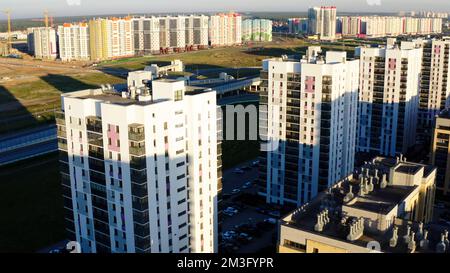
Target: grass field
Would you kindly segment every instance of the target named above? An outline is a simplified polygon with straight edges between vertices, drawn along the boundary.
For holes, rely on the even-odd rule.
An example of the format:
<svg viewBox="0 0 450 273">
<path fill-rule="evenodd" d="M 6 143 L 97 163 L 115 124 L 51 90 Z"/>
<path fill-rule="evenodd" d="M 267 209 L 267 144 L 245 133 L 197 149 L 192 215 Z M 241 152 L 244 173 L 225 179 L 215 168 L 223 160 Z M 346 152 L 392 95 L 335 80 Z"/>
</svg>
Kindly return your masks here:
<svg viewBox="0 0 450 273">
<path fill-rule="evenodd" d="M 60 241 L 65 238 L 64 227 L 62 195 L 60 188 L 58 164 L 58 155 L 51 155 L 27 161 L 11 167 L 0 169 L 0 215 L 2 215 L 0 222 L 0 252 L 34 252 L 39 249 Z"/>
<path fill-rule="evenodd" d="M 156 56 L 152 56 L 137 58 L 132 58 L 102 62 L 99 67 L 112 67 L 125 70 L 134 70 L 143 69 L 146 65 L 153 64 L 165 64 L 175 59 L 181 59 L 188 70 L 195 71 L 196 69 L 219 68 L 248 67 L 260 66 L 262 61 L 267 58 L 274 57 L 279 57 L 284 54 L 289 55 L 296 55 L 305 54 L 307 47 L 311 44 L 299 39 L 285 38 L 277 38 L 277 41 L 261 45 L 256 45 L 250 48 L 242 47 L 235 47 L 217 48 L 177 54 L 176 55 Z M 354 46 L 343 46 L 337 43 L 326 45 L 322 45 L 323 49 L 327 50 L 331 49 L 353 51 Z M 359 45 L 356 42 L 352 45 Z"/>
<path fill-rule="evenodd" d="M 120 83 L 124 81 L 123 79 L 110 75 L 102 73 L 83 73 L 70 75 L 58 74 L 48 74 L 37 77 L 30 81 L 7 83 L 0 85 L 0 106 L 2 110 L 0 112 L 0 134 L 3 133 L 52 121 L 54 116 L 53 109 L 60 109 L 60 94 L 90 88 L 97 88 L 102 84 L 108 83 L 113 84 Z M 15 122 L 10 123 L 11 119 Z"/>
</svg>

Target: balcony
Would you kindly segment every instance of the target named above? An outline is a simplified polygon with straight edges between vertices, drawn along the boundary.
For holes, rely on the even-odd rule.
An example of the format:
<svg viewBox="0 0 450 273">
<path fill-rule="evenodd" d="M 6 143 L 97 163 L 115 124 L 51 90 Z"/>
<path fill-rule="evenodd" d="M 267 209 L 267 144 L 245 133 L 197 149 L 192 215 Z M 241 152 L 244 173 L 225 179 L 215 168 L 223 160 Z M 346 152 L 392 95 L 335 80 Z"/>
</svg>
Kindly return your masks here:
<svg viewBox="0 0 450 273">
<path fill-rule="evenodd" d="M 56 124 L 60 125 L 64 125 L 65 127 L 65 113 L 61 111 L 56 111 L 55 114 L 55 118 Z"/>
<path fill-rule="evenodd" d="M 144 183 L 147 181 L 147 173 L 146 169 L 138 171 L 139 170 L 130 169 L 130 173 L 131 181 L 137 183 L 137 184 Z"/>
<path fill-rule="evenodd" d="M 89 116 L 91 117 L 87 117 L 86 122 L 86 129 L 89 131 L 100 133 L 102 133 L 102 124 L 101 119 L 95 116 Z"/>
<path fill-rule="evenodd" d="M 141 156 L 145 155 L 145 146 L 130 146 L 129 149 L 129 153 L 132 155 L 137 156 Z"/>
<path fill-rule="evenodd" d="M 133 141 L 140 142 L 145 140 L 144 125 L 140 124 L 131 124 L 130 126 L 129 124 L 128 133 L 129 139 Z"/>
</svg>

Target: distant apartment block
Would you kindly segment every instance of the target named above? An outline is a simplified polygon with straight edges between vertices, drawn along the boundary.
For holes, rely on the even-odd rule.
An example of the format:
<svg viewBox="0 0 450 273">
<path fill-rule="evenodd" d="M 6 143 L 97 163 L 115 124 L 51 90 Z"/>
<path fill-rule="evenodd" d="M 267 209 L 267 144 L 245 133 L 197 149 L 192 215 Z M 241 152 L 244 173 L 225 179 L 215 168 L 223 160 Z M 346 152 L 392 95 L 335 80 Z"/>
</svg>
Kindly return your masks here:
<svg viewBox="0 0 450 273">
<path fill-rule="evenodd" d="M 247 19 L 242 22 L 242 42 L 250 41 L 263 42 L 268 42 L 272 41 L 272 21 L 264 19 Z"/>
<path fill-rule="evenodd" d="M 57 37 L 55 29 L 48 27 L 36 27 L 34 28 L 28 28 L 27 33 L 28 31 L 28 36 L 27 41 L 29 51 L 36 59 L 55 60 L 58 56 L 57 41 Z"/>
<path fill-rule="evenodd" d="M 341 33 L 343 37 L 352 37 L 369 38 L 406 35 L 420 35 L 437 34 L 442 33 L 442 25 L 443 23 L 441 18 L 425 18 L 407 17 L 385 16 L 345 16 L 337 18 L 337 33 Z"/>
<path fill-rule="evenodd" d="M 419 101 L 419 87 L 422 59 L 422 48 L 416 48 L 403 49 L 396 45 L 388 45 L 387 47 L 377 48 L 362 47 L 356 49 L 356 54 L 360 59 L 360 83 L 358 117 L 357 151 L 392 156 L 398 154 L 405 154 L 409 148 L 415 144 Z"/>
<path fill-rule="evenodd" d="M 67 229 L 70 239 L 78 241 L 84 253 L 99 252 L 128 253 L 216 253 L 218 232 L 217 219 L 217 203 L 218 187 L 221 183 L 219 172 L 217 128 L 217 114 L 216 95 L 214 91 L 185 86 L 184 81 L 166 80 L 145 81 L 143 76 L 134 74 L 128 91 L 120 93 L 110 87 L 69 93 L 62 96 L 62 112 L 57 114 L 58 135 L 62 181 Z"/>
<path fill-rule="evenodd" d="M 66 23 L 58 27 L 59 52 L 59 56 L 62 61 L 72 61 L 83 60 L 85 61 L 90 59 L 90 49 L 89 32 L 89 28 L 87 23 L 83 23 L 73 24 Z"/>
<path fill-rule="evenodd" d="M 222 13 L 210 17 L 209 26 L 209 42 L 211 46 L 229 46 L 242 44 L 242 15 L 235 13 L 230 13 L 226 14 Z"/>
<path fill-rule="evenodd" d="M 157 17 L 140 17 L 138 18 L 133 18 L 133 43 L 134 47 L 135 55 L 141 55 L 156 54 L 160 52 L 160 35 L 159 31 L 160 27 L 159 20 Z"/>
<path fill-rule="evenodd" d="M 445 243 L 445 230 L 441 226 L 431 223 L 433 210 L 436 172 L 436 168 L 432 166 L 408 162 L 402 157 L 398 158 L 389 158 L 377 157 L 365 165 L 355 173 L 342 180 L 310 202 L 298 208 L 286 217 L 280 220 L 280 239 L 278 249 L 279 253 L 367 253 L 371 252 L 404 253 L 445 252 L 448 247 Z"/>
<path fill-rule="evenodd" d="M 264 60 L 261 75 L 260 107 L 263 109 L 260 115 L 260 134 L 266 139 L 273 142 L 271 147 L 261 153 L 259 194 L 266 198 L 266 202 L 284 205 L 298 206 L 309 201 L 322 191 L 345 177 L 353 171 L 355 150 L 357 117 L 359 61 L 347 59 L 346 53 L 327 51 L 325 59 L 320 55 L 321 47 L 310 47 L 305 57 L 301 60 L 294 60 L 283 58 Z"/>
<path fill-rule="evenodd" d="M 450 192 L 450 160 L 449 156 L 450 152 L 450 114 L 448 109 L 445 109 L 438 115 L 435 122 L 432 142 L 431 159 L 429 163 L 437 167 L 436 187 L 438 196 L 442 199 L 448 196 Z"/>
<path fill-rule="evenodd" d="M 336 7 L 332 6 L 328 7 L 323 6 L 321 7 L 313 7 L 308 10 L 308 33 L 314 35 L 318 35 L 321 40 L 334 40 L 336 37 Z"/>
<path fill-rule="evenodd" d="M 308 18 L 289 18 L 288 21 L 288 32 L 292 34 L 297 34 L 301 33 L 305 34 L 308 33 Z"/>
<path fill-rule="evenodd" d="M 134 54 L 132 24 L 131 18 L 113 18 L 109 19 L 97 18 L 99 19 L 94 19 L 89 22 L 90 38 L 90 50 L 91 60 L 97 61 L 133 56 Z"/>
</svg>

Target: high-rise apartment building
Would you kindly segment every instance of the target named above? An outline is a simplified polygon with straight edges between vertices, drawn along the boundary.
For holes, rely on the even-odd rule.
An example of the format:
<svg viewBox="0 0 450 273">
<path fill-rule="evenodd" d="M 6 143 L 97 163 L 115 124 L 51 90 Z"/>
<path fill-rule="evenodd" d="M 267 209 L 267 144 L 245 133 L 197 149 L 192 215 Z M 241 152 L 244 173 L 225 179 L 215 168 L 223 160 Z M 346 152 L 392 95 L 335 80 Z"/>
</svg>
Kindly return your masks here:
<svg viewBox="0 0 450 273">
<path fill-rule="evenodd" d="M 55 29 L 48 27 L 36 27 L 34 28 L 28 28 L 27 33 L 28 31 L 28 48 L 30 53 L 34 55 L 36 59 L 55 60 L 58 56 L 57 41 L 57 37 Z"/>
<path fill-rule="evenodd" d="M 450 160 L 449 156 L 450 152 L 450 114 L 448 109 L 445 109 L 437 116 L 435 121 L 434 128 L 432 143 L 432 148 L 431 153 L 430 164 L 431 164 L 437 167 L 436 185 L 437 195 L 440 199 L 444 198 L 448 196 L 450 192 Z"/>
<path fill-rule="evenodd" d="M 435 39 L 430 40 L 424 39 L 418 39 L 411 42 L 402 42 L 400 47 L 405 48 L 421 47 L 423 51 L 423 55 L 421 67 L 421 75 L 419 99 L 418 128 L 418 135 L 421 141 L 429 141 L 432 134 L 432 130 L 436 116 L 442 110 L 449 107 L 450 86 L 449 75 L 450 77 L 449 66 L 450 60 L 449 56 L 450 52 L 450 39 L 445 39 L 441 40 Z"/>
<path fill-rule="evenodd" d="M 235 13 L 231 13 L 225 14 L 221 13 L 210 17 L 209 26 L 209 40 L 211 46 L 224 46 L 237 45 L 242 43 L 242 15 Z"/>
<path fill-rule="evenodd" d="M 321 7 L 313 7 L 308 10 L 308 22 L 309 34 L 319 35 L 320 39 L 325 40 L 334 40 L 336 37 L 336 19 L 337 21 L 336 15 L 337 15 L 336 11 L 336 7 L 332 6 L 328 7 L 323 6 Z"/>
<path fill-rule="evenodd" d="M 442 33 L 442 18 L 420 18 L 410 17 L 388 16 L 342 16 L 337 19 L 338 29 L 338 33 L 342 33 L 343 36 L 354 37 L 352 36 L 369 37 L 371 38 L 376 37 L 381 37 L 405 35 L 420 35 L 437 34 Z"/>
<path fill-rule="evenodd" d="M 292 34 L 304 33 L 308 33 L 308 18 L 289 18 L 288 21 L 288 32 Z"/>
<path fill-rule="evenodd" d="M 162 79 L 152 81 L 150 85 L 139 85 L 121 93 L 109 88 L 73 92 L 62 95 L 62 112 L 57 115 L 57 119 L 62 181 L 67 228 L 70 239 L 80 242 L 83 252 L 115 252 L 166 253 L 217 252 L 217 197 L 220 180 L 218 176 L 217 115 L 216 95 L 214 91 L 184 86 L 184 81 Z"/>
<path fill-rule="evenodd" d="M 345 52 L 336 52 L 328 51 L 325 59 L 318 55 L 320 48 L 310 47 L 303 60 L 271 59 L 263 61 L 260 107 L 267 110 L 260 113 L 260 135 L 272 143 L 268 151 L 261 151 L 261 159 L 259 192 L 268 202 L 296 206 L 309 201 L 321 191 L 329 187 L 353 171 L 357 120 L 359 60 L 348 60 Z"/>
<path fill-rule="evenodd" d="M 116 18 L 106 19 L 100 18 L 98 19 L 94 19 L 89 22 L 90 38 L 90 49 L 91 59 L 96 61 L 101 60 L 119 58 L 133 56 L 134 54 L 133 27 L 131 18 Z"/>
<path fill-rule="evenodd" d="M 133 39 L 134 51 L 136 55 L 142 55 L 155 54 L 160 53 L 160 39 L 159 41 L 160 34 L 159 19 L 156 17 L 141 17 L 132 19 L 133 25 Z"/>
<path fill-rule="evenodd" d="M 267 42 L 272 41 L 272 21 L 264 19 L 247 19 L 242 22 L 242 41 L 250 41 Z"/>
<path fill-rule="evenodd" d="M 377 157 L 364 165 L 362 169 L 347 177 L 329 189 L 307 204 L 296 209 L 290 214 L 281 220 L 280 231 L 279 252 L 284 253 L 357 253 L 384 252 L 388 253 L 443 252 L 448 248 L 445 244 L 445 232 L 443 227 L 432 222 L 436 173 L 436 168 L 430 165 L 419 164 L 406 161 L 403 157 L 397 158 L 387 158 Z"/>
<path fill-rule="evenodd" d="M 372 153 L 390 156 L 398 154 L 405 154 L 409 148 L 415 144 L 419 98 L 419 86 L 422 58 L 422 48 L 416 48 L 403 49 L 395 45 L 389 45 L 383 48 L 374 48 L 364 47 L 356 49 L 356 54 L 360 59 L 360 90 L 359 94 L 357 148 L 358 152 Z"/>
<path fill-rule="evenodd" d="M 90 60 L 90 50 L 89 31 L 88 24 L 85 23 L 73 24 L 66 23 L 58 27 L 59 53 L 60 59 L 64 61 Z"/>
<path fill-rule="evenodd" d="M 185 37 L 186 39 L 185 43 L 187 47 L 193 46 L 202 49 L 208 47 L 208 37 L 209 17 L 204 15 L 190 15 L 185 18 L 186 22 L 186 33 Z"/>
</svg>

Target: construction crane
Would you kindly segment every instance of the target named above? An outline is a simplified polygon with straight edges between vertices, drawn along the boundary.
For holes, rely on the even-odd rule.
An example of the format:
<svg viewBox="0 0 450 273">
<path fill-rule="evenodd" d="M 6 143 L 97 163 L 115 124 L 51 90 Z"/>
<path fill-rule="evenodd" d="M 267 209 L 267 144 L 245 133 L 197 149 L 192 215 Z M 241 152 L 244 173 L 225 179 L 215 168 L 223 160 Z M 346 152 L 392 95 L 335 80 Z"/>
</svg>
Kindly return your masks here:
<svg viewBox="0 0 450 273">
<path fill-rule="evenodd" d="M 7 17 L 8 31 L 8 37 L 7 41 L 8 45 L 8 52 L 10 53 L 12 49 L 12 45 L 11 28 L 11 11 L 12 10 L 8 9 L 3 12 L 5 13 Z"/>
<path fill-rule="evenodd" d="M 54 24 L 53 23 L 54 18 L 51 16 L 48 10 L 45 10 L 44 13 L 44 19 L 32 19 L 32 21 L 37 22 L 43 22 L 45 23 L 45 27 L 53 27 Z"/>
</svg>

